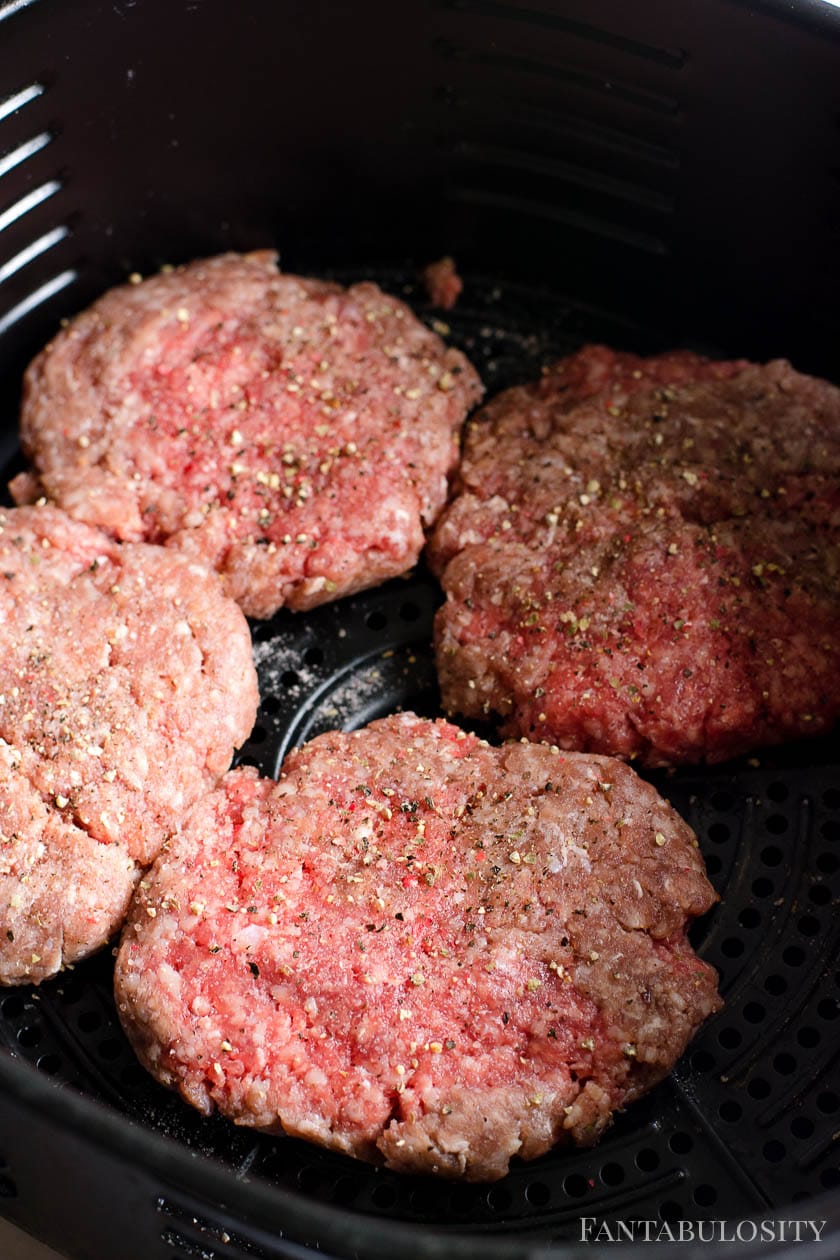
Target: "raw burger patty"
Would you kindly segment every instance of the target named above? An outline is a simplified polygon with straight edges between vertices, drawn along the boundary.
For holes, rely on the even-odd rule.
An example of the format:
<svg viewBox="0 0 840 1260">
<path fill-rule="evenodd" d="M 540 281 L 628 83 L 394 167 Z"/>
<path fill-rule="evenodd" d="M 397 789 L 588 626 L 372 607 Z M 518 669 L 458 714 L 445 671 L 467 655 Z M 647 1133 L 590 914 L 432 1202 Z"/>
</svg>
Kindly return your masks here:
<svg viewBox="0 0 840 1260">
<path fill-rule="evenodd" d="M 116 998 L 127 1033 L 149 1071 L 207 1114 L 216 1107 L 238 1123 L 298 1136 L 398 1170 L 489 1180 L 503 1176 L 513 1155 L 532 1159 L 559 1142 L 594 1143 L 616 1109 L 646 1091 L 670 1069 L 703 1019 L 718 1007 L 715 972 L 695 956 L 685 937 L 687 922 L 715 901 L 692 832 L 663 800 L 621 762 L 520 743 L 494 749 L 450 725 L 405 714 L 384 719 L 352 734 L 329 733 L 290 755 L 277 784 L 236 769 L 194 807 L 180 835 L 141 885 L 123 936 L 116 969 Z"/>
<path fill-rule="evenodd" d="M 151 862 L 189 804 L 213 787 L 253 725 L 258 697 L 247 625 L 238 607 L 223 595 L 217 577 L 175 553 L 146 545 L 121 545 L 52 507 L 0 510 L 0 983 L 39 982 L 101 946 L 121 923 L 140 871 Z"/>
<path fill-rule="evenodd" d="M 787 364 L 712 363 L 684 352 L 643 360 L 593 346 L 559 364 L 538 383 L 509 390 L 485 407 L 468 427 L 458 492 L 431 540 L 431 559 L 448 596 L 435 624 L 439 671 L 445 708 L 471 716 L 501 714 L 504 733 L 661 764 L 723 759 L 759 746 L 828 730 L 840 713 L 840 389 L 797 373 Z"/>
<path fill-rule="evenodd" d="M 101 527 L 122 540 L 168 543 L 219 570 L 229 593 L 250 616 L 267 617 L 282 605 L 302 610 L 401 573 L 413 566 L 423 545 L 423 526 L 433 522 L 446 498 L 447 476 L 456 462 L 459 430 L 467 411 L 482 395 L 479 378 L 466 359 L 423 326 L 405 305 L 366 282 L 349 288 L 278 273 L 273 252 L 220 256 L 110 291 L 71 323 L 34 361 L 26 375 L 21 425 L 23 445 L 41 481 L 26 473 L 12 485 L 18 502 L 46 494 L 76 518 Z"/>
</svg>

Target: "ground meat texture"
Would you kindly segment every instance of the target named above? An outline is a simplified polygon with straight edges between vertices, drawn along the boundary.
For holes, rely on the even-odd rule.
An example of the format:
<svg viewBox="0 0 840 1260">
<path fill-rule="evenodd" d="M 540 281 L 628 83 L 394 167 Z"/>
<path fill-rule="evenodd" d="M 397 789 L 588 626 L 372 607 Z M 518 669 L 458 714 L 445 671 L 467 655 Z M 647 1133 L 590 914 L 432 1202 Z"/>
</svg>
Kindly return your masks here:
<svg viewBox="0 0 840 1260">
<path fill-rule="evenodd" d="M 840 713 L 840 390 L 777 362 L 764 366 L 713 363 L 674 355 L 674 383 L 668 384 L 670 356 L 640 361 L 595 347 L 559 365 L 538 384 L 510 390 L 488 405 L 469 426 L 457 496 L 442 518 L 431 543 L 431 558 L 448 596 L 435 624 L 439 671 L 445 708 L 474 717 L 501 714 L 504 733 L 661 764 L 724 759 L 758 746 L 827 731 Z"/>
<path fill-rule="evenodd" d="M 239 768 L 196 806 L 176 839 L 142 883 L 124 933 L 116 968 L 116 1001 L 126 1030 L 146 1068 L 206 1114 L 216 1108 L 240 1124 L 295 1135 L 397 1170 L 488 1181 L 505 1175 L 511 1157 L 534 1158 L 559 1142 L 594 1143 L 616 1110 L 667 1074 L 701 1021 L 718 1007 L 715 972 L 695 956 L 686 939 L 686 925 L 715 901 L 692 833 L 666 802 L 622 762 L 521 742 L 493 748 L 449 724 L 403 713 L 353 733 L 323 735 L 290 755 L 276 784 Z"/>
<path fill-rule="evenodd" d="M 119 546 L 102 533 L 46 506 L 0 511 L 0 983 L 40 982 L 101 946 L 121 923 L 140 872 L 151 862 L 189 804 L 214 786 L 254 723 L 258 696 L 247 625 L 238 607 L 223 595 L 217 577 L 173 552 L 146 545 Z"/>
<path fill-rule="evenodd" d="M 445 500 L 448 474 L 456 463 L 460 424 L 483 390 L 471 364 L 418 321 L 406 306 L 367 282 L 344 289 L 336 285 L 278 273 L 272 252 L 219 256 L 110 291 L 70 324 L 35 360 L 26 374 L 21 424 L 23 447 L 38 469 L 12 483 L 18 503 L 45 494 L 76 518 L 103 528 L 121 540 L 166 543 L 219 570 L 227 591 L 250 616 L 267 617 L 282 605 L 302 610 L 409 570 L 423 546 L 423 527 L 432 524 Z"/>
<path fill-rule="evenodd" d="M 457 272 L 454 260 L 448 256 L 427 265 L 423 270 L 422 277 L 429 299 L 433 304 L 445 310 L 453 309 L 463 289 L 463 282 Z"/>
</svg>

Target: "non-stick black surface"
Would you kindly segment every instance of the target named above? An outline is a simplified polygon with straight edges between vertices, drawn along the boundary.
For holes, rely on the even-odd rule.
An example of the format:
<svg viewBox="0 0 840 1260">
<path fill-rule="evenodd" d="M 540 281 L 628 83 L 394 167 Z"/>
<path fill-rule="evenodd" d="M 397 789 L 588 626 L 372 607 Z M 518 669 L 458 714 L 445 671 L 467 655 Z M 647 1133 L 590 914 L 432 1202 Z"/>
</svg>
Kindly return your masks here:
<svg viewBox="0 0 840 1260">
<path fill-rule="evenodd" d="M 836 740 L 762 752 L 738 763 L 651 776 L 696 831 L 721 903 L 693 930 L 695 947 L 719 970 L 726 1008 L 703 1029 L 671 1077 L 622 1116 L 594 1151 L 562 1150 L 514 1168 L 505 1180 L 488 1187 L 395 1176 L 295 1140 L 257 1135 L 217 1119 L 206 1120 L 150 1080 L 136 1062 L 120 1029 L 111 992 L 111 956 L 107 951 L 36 989 L 24 988 L 0 992 L 0 1042 L 48 1077 L 99 1101 L 137 1123 L 217 1160 L 237 1176 L 294 1190 L 309 1200 L 368 1215 L 465 1233 L 506 1235 L 524 1250 L 536 1240 L 578 1240 L 582 1215 L 603 1219 L 720 1220 L 755 1214 L 808 1216 L 796 1204 L 840 1185 L 838 1161 L 840 1026 L 837 899 L 840 894 L 840 759 Z M 252 627 L 262 698 L 258 723 L 238 758 L 273 775 L 288 748 L 332 727 L 352 728 L 402 707 L 432 716 L 440 712 L 431 647 L 431 622 L 441 593 L 422 568 L 407 578 L 305 615 L 283 614 Z M 370 275 L 414 303 L 428 321 L 443 322 L 481 370 L 489 392 L 537 374 L 542 363 L 586 340 L 601 339 L 631 349 L 669 348 L 664 332 L 616 324 L 602 313 L 547 296 L 473 280 L 455 313 L 431 312 L 406 275 L 379 270 Z M 248 1230 L 229 1238 L 192 1220 L 186 1235 L 161 1185 L 163 1256 L 268 1254 L 248 1243 Z M 14 1141 L 0 1133 L 0 1169 L 14 1164 Z M 203 1238 L 204 1252 L 191 1250 L 188 1235 Z"/>
</svg>

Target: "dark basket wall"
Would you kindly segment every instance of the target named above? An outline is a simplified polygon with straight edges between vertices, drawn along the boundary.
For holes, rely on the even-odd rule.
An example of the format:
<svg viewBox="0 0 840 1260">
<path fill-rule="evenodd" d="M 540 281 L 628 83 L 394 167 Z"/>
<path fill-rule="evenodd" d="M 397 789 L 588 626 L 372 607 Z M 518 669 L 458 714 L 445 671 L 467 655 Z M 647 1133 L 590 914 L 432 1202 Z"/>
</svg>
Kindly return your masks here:
<svg viewBox="0 0 840 1260">
<path fill-rule="evenodd" d="M 786 354 L 802 369 L 831 374 L 839 329 L 835 294 L 840 242 L 840 170 L 838 166 L 840 14 L 822 1 L 646 0 L 628 6 L 615 0 L 389 0 L 252 0 L 233 6 L 220 0 L 6 0 L 0 12 L 0 287 L 0 364 L 14 372 L 57 322 L 128 271 L 232 247 L 278 244 L 286 267 L 317 269 L 455 253 L 463 269 L 548 287 L 615 315 L 659 329 L 665 341 L 705 340 L 758 357 Z"/>
</svg>

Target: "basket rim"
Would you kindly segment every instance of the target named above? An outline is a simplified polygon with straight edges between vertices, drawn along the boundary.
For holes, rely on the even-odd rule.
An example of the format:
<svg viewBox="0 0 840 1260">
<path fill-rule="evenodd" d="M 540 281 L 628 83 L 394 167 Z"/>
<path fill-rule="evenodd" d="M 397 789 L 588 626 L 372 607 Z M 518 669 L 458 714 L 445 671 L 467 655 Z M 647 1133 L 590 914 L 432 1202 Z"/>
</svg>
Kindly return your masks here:
<svg viewBox="0 0 840 1260">
<path fill-rule="evenodd" d="M 55 1127 L 72 1130 L 75 1136 L 131 1163 L 161 1183 L 161 1192 L 184 1193 L 205 1201 L 211 1214 L 224 1204 L 224 1214 L 276 1237 L 279 1223 L 284 1241 L 302 1246 L 302 1239 L 316 1237 L 339 1256 L 361 1255 L 366 1260 L 447 1260 L 576 1260 L 601 1253 L 586 1242 L 547 1243 L 538 1239 L 494 1238 L 486 1232 L 447 1231 L 372 1217 L 308 1199 L 305 1195 L 276 1185 L 239 1176 L 211 1159 L 108 1108 L 105 1104 L 54 1083 L 5 1049 L 0 1054 L 0 1090 Z M 826 1191 L 804 1203 L 797 1218 L 826 1221 L 819 1241 L 792 1244 L 773 1242 L 762 1244 L 762 1255 L 796 1255 L 797 1260 L 817 1260 L 840 1253 L 840 1191 Z M 709 1260 L 730 1252 L 728 1244 L 664 1242 L 656 1245 L 659 1257 L 686 1260 Z M 609 1255 L 624 1260 L 639 1256 L 635 1243 L 617 1242 L 609 1246 Z M 768 1209 L 739 1218 L 743 1222 L 788 1219 L 784 1209 Z"/>
</svg>

